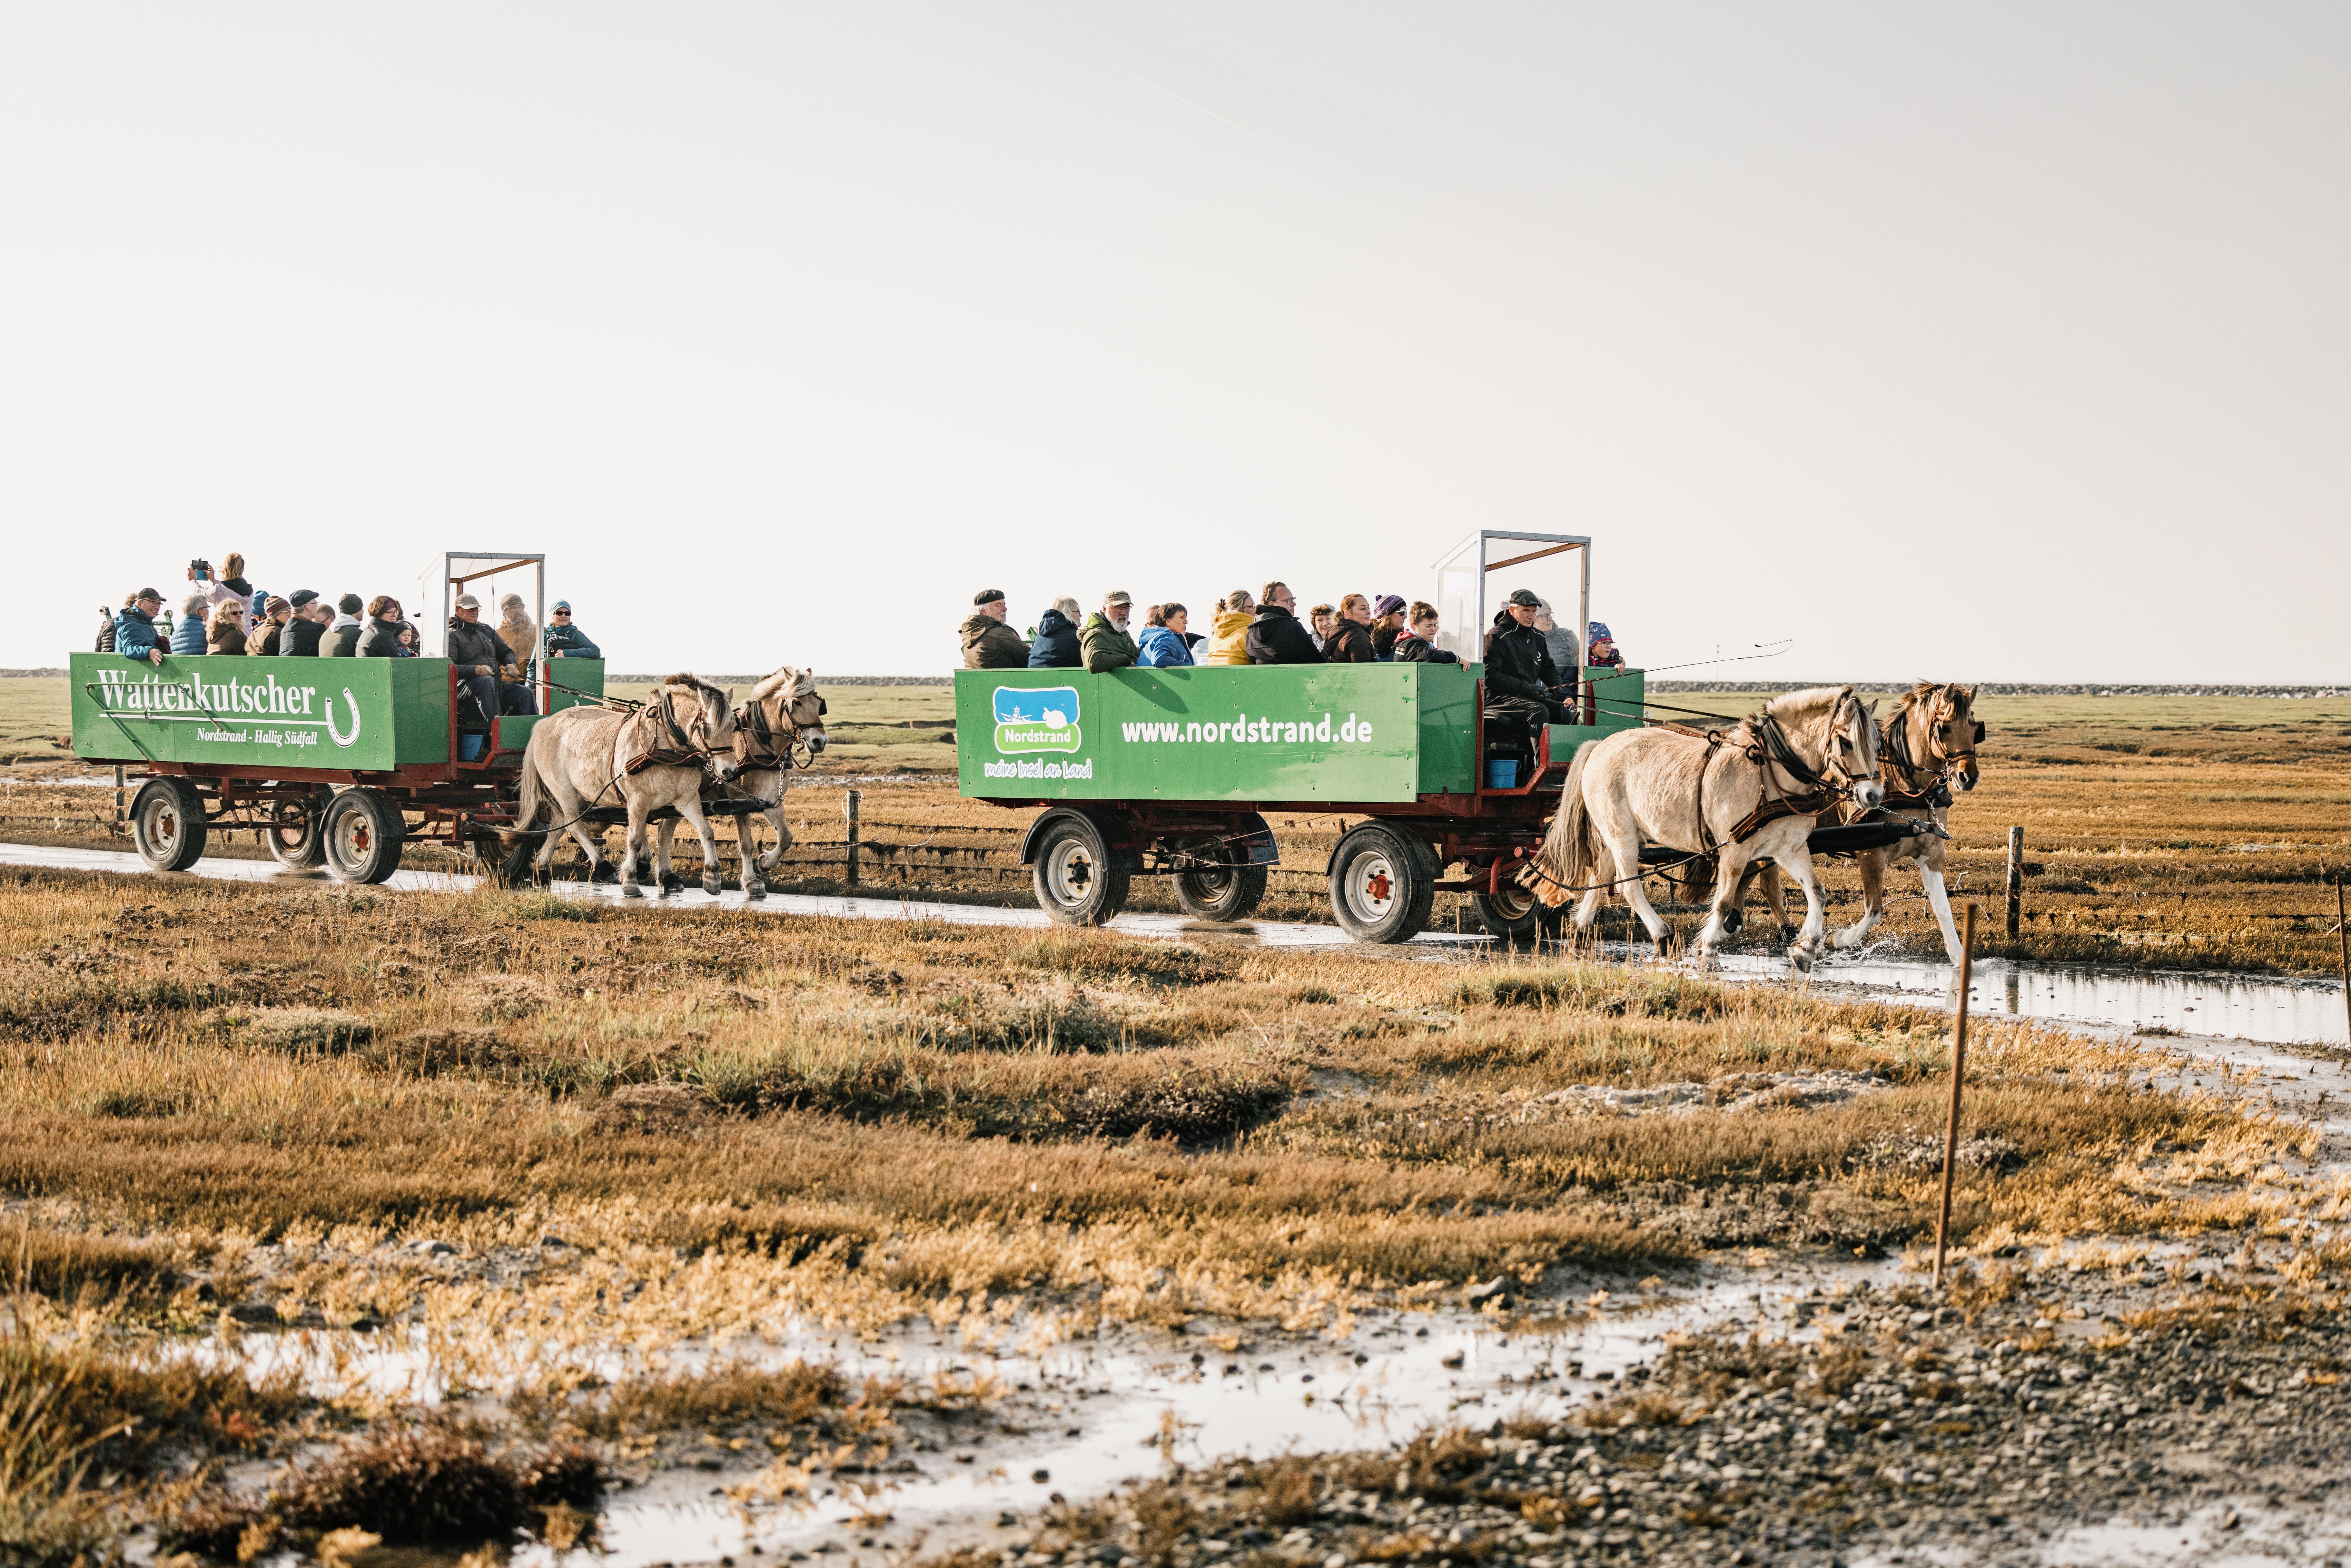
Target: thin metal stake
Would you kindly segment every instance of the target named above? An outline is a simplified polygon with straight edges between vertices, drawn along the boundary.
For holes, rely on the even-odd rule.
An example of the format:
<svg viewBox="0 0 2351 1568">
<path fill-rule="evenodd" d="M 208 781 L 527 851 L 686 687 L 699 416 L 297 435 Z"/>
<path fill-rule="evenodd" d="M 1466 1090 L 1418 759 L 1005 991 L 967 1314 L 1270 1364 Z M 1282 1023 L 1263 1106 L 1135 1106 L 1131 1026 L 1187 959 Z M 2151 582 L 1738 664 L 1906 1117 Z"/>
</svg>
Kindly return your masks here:
<svg viewBox="0 0 2351 1568">
<path fill-rule="evenodd" d="M 2338 937 L 2341 949 L 2346 1022 L 2346 1040 L 2351 1040 L 2351 928 L 2346 925 L 2346 897 L 2343 879 L 2338 876 L 2336 886 L 2338 908 Z"/>
<path fill-rule="evenodd" d="M 1961 1091 L 1966 1052 L 1969 996 L 1971 981 L 1971 961 L 1979 905 L 1972 900 L 1966 904 L 1961 962 L 1959 967 L 1954 1051 L 1933 1283 L 1938 1289 L 1943 1273 L 1951 1209 L 1961 1106 Z"/>
</svg>

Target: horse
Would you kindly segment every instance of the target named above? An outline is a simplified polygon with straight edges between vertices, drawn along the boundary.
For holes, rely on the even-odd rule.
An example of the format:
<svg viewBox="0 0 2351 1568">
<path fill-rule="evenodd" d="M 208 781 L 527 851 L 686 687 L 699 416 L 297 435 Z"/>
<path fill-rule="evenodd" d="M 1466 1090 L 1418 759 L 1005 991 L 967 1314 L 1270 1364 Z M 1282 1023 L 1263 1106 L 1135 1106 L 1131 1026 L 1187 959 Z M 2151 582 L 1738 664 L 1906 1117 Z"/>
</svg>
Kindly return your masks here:
<svg viewBox="0 0 2351 1568">
<path fill-rule="evenodd" d="M 1850 686 L 1823 686 L 1785 694 L 1727 731 L 1702 732 L 1662 725 L 1603 737 L 1579 747 L 1562 788 L 1561 806 L 1528 872 L 1521 875 L 1545 904 L 1556 908 L 1577 892 L 1584 895 L 1574 920 L 1578 931 L 1590 927 L 1611 885 L 1619 885 L 1661 952 L 1667 929 L 1642 888 L 1639 852 L 1645 841 L 1697 856 L 1718 855 L 1723 868 L 1708 921 L 1694 941 L 1694 954 L 1709 956 L 1725 935 L 1730 891 L 1750 862 L 1765 856 L 1792 870 L 1806 891 L 1809 917 L 1789 956 L 1799 972 L 1809 970 L 1818 955 L 1824 918 L 1824 897 L 1805 846 L 1816 817 L 1844 794 L 1874 807 L 1884 792 L 1878 779 L 1874 706 L 1860 703 Z"/>
<path fill-rule="evenodd" d="M 1895 701 L 1881 727 L 1878 753 L 1886 787 L 1882 810 L 1947 829 L 1953 781 L 1962 792 L 1971 790 L 1980 779 L 1976 749 L 1988 729 L 1971 712 L 1978 687 L 1920 682 Z M 1917 864 L 1951 964 L 1959 964 L 1963 953 L 1944 883 L 1947 834 L 1926 831 L 1888 846 L 1855 852 L 1864 887 L 1864 915 L 1855 924 L 1834 934 L 1830 944 L 1840 950 L 1859 946 L 1885 914 L 1886 868 L 1904 860 Z M 1750 863 L 1731 901 L 1734 912 L 1743 904 L 1749 883 L 1761 876 L 1768 904 L 1784 928 L 1787 924 L 1783 891 L 1772 865 Z M 1848 805 L 1840 813 L 1846 821 L 1861 815 Z"/>
<path fill-rule="evenodd" d="M 598 838 L 580 822 L 585 813 L 617 794 L 627 811 L 627 831 L 621 876 L 623 896 L 641 896 L 638 873 L 649 813 L 668 805 L 694 825 L 705 852 L 705 891 L 722 892 L 716 841 L 700 804 L 707 768 L 734 739 L 732 694 L 688 673 L 666 677 L 652 700 L 632 713 L 589 706 L 569 707 L 536 724 L 523 758 L 517 821 L 527 830 L 550 800 L 559 820 L 546 833 L 535 866 L 543 880 L 562 831 L 568 831 L 587 854 L 591 883 L 600 860 Z"/>
<path fill-rule="evenodd" d="M 720 792 L 726 799 L 759 800 L 778 836 L 775 847 L 758 855 L 756 871 L 751 852 L 756 840 L 747 817 L 737 818 L 743 891 L 748 899 L 763 899 L 768 891 L 758 872 L 774 869 L 793 840 L 782 809 L 794 752 L 802 749 L 811 757 L 823 751 L 829 740 L 822 722 L 827 706 L 816 688 L 813 672 L 784 666 L 759 681 L 733 713 L 733 772 Z M 669 876 L 669 849 L 676 821 L 665 819 L 657 825 L 656 866 L 665 886 Z"/>
</svg>

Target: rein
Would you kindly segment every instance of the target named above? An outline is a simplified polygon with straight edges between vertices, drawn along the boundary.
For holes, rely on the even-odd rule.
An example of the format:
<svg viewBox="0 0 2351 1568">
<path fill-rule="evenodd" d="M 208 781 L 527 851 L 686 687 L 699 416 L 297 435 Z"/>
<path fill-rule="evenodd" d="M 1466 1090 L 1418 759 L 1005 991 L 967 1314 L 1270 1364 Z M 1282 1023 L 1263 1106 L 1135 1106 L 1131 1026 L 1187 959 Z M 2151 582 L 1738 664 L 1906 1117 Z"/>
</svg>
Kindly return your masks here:
<svg viewBox="0 0 2351 1568">
<path fill-rule="evenodd" d="M 632 728 L 650 731 L 650 744 L 635 755 L 622 772 L 630 778 L 652 767 L 701 767 L 715 759 L 715 755 L 699 732 L 705 715 L 702 697 L 696 696 L 697 712 L 695 731 L 688 732 L 678 721 L 674 708 L 675 688 L 664 686 L 659 697 L 636 714 L 630 722 Z"/>
<path fill-rule="evenodd" d="M 808 752 L 800 727 L 790 716 L 790 700 L 772 695 L 765 699 L 753 699 L 737 708 L 734 748 L 737 778 L 747 774 L 787 771 L 796 766 L 805 768 L 813 765 L 813 756 Z M 771 701 L 777 703 L 777 716 L 784 725 L 780 744 L 767 706 Z M 804 759 L 795 763 L 796 754 Z"/>
</svg>

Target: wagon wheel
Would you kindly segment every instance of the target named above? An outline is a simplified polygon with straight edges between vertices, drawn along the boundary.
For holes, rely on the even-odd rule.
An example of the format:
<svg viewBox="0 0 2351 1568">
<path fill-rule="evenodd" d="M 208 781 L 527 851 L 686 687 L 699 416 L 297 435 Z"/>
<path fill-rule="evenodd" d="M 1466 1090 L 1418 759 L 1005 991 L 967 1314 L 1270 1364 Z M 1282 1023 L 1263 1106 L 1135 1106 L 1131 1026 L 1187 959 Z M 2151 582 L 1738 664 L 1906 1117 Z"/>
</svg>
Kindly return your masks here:
<svg viewBox="0 0 2351 1568">
<path fill-rule="evenodd" d="M 290 870 L 313 870 L 325 862 L 323 820 L 326 808 L 331 802 L 332 789 L 323 785 L 297 797 L 276 799 L 270 804 L 270 821 L 261 835 L 275 861 Z"/>
<path fill-rule="evenodd" d="M 1186 838 L 1170 846 L 1188 869 L 1179 870 L 1172 879 L 1175 897 L 1186 913 L 1196 920 L 1234 923 L 1248 918 L 1262 901 L 1269 882 L 1266 866 L 1233 862 L 1228 846 L 1216 836 L 1204 834 Z"/>
<path fill-rule="evenodd" d="M 143 862 L 152 870 L 175 872 L 186 870 L 201 857 L 208 831 L 203 800 L 192 785 L 178 778 L 165 777 L 150 779 L 141 789 L 131 810 L 134 842 Z"/>
<path fill-rule="evenodd" d="M 398 868 L 406 830 L 405 821 L 395 802 L 380 789 L 362 786 L 338 792 L 324 814 L 325 855 L 329 870 L 338 881 L 375 884 L 389 879 Z"/>
<path fill-rule="evenodd" d="M 1488 930 L 1510 947 L 1533 947 L 1544 934 L 1546 909 L 1532 891 L 1507 881 L 1497 894 L 1472 894 L 1472 907 Z M 1556 929 L 1556 918 L 1548 923 Z"/>
<path fill-rule="evenodd" d="M 1426 927 L 1433 904 L 1437 870 L 1435 854 L 1416 837 L 1377 822 L 1363 824 L 1341 839 L 1330 862 L 1330 888 L 1334 916 L 1350 937 L 1362 943 L 1406 943 Z"/>
<path fill-rule="evenodd" d="M 1100 926 L 1123 908 L 1129 890 L 1129 872 L 1118 863 L 1094 823 L 1073 811 L 1057 818 L 1042 830 L 1034 847 L 1033 879 L 1039 904 L 1057 923 Z"/>
</svg>

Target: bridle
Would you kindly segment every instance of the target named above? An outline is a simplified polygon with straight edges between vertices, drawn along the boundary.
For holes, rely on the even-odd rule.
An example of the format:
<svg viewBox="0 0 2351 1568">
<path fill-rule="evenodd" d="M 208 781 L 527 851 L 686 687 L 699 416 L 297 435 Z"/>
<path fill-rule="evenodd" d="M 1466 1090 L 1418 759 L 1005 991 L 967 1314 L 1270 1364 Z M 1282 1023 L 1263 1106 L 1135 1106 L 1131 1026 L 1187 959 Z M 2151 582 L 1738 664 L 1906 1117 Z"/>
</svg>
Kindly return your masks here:
<svg viewBox="0 0 2351 1568">
<path fill-rule="evenodd" d="M 789 770 L 795 767 L 813 767 L 813 750 L 804 737 L 803 727 L 792 717 L 791 709 L 800 694 L 751 699 L 736 709 L 733 776 Z M 817 695 L 817 728 L 820 728 L 827 706 L 821 695 Z M 776 713 L 770 717 L 768 704 L 776 703 Z"/>
<path fill-rule="evenodd" d="M 691 730 L 679 722 L 674 706 L 678 687 L 664 685 L 659 696 L 641 709 L 632 722 L 650 728 L 654 743 L 634 758 L 622 771 L 630 777 L 651 767 L 718 766 L 715 770 L 722 780 L 732 776 L 736 769 L 731 762 L 722 763 L 703 732 L 709 725 L 709 703 L 707 697 L 698 693 L 695 695 L 696 716 Z"/>
<path fill-rule="evenodd" d="M 1885 752 L 1879 761 L 1887 787 L 1886 810 L 1914 810 L 1949 807 L 1952 802 L 1949 780 L 1951 775 L 1976 765 L 1976 747 L 1985 736 L 1986 726 L 1970 717 L 1974 733 L 1963 749 L 1954 749 L 1944 741 L 1943 733 L 1958 716 L 1958 705 L 1950 699 L 1948 686 L 1940 688 L 1932 708 L 1911 706 L 1886 727 Z M 1910 722 L 1914 716 L 1922 717 L 1929 756 L 1923 761 L 1914 759 L 1909 737 Z M 1917 782 L 1923 778 L 1930 781 L 1923 789 Z"/>
<path fill-rule="evenodd" d="M 1858 702 L 1849 694 L 1841 694 L 1825 719 L 1823 764 L 1817 768 L 1804 760 L 1776 719 L 1766 710 L 1740 724 L 1747 737 L 1740 750 L 1761 772 L 1761 787 L 1757 805 L 1728 835 L 1731 842 L 1742 841 L 1768 823 L 1786 816 L 1819 816 L 1841 800 L 1849 800 L 1862 779 L 1844 762 L 1844 752 L 1860 739 Z M 1659 727 L 1704 739 L 1710 749 L 1698 774 L 1697 813 L 1700 840 L 1708 854 L 1720 847 L 1704 810 L 1704 782 L 1715 749 L 1735 743 L 1739 732 L 1698 731 L 1676 723 Z M 1795 781 L 1795 791 L 1781 788 L 1774 770 Z"/>
</svg>

